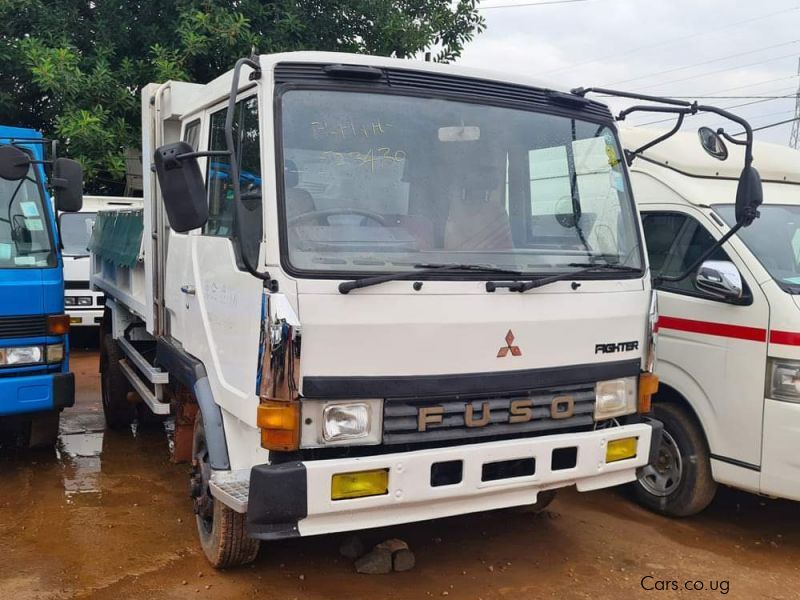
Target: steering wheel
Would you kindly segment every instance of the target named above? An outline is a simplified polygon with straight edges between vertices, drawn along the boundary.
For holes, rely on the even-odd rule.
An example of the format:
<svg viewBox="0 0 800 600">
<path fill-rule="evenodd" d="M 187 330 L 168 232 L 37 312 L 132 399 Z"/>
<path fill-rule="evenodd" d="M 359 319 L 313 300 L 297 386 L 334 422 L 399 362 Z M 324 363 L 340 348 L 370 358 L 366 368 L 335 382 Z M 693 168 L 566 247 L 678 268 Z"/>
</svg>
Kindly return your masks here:
<svg viewBox="0 0 800 600">
<path fill-rule="evenodd" d="M 288 220 L 288 226 L 296 226 L 305 222 L 321 219 L 337 215 L 357 215 L 365 217 L 376 222 L 383 227 L 388 227 L 389 225 L 386 219 L 381 214 L 363 209 L 342 207 L 344 208 L 336 208 L 321 210 L 315 210 L 298 215 Z"/>
</svg>

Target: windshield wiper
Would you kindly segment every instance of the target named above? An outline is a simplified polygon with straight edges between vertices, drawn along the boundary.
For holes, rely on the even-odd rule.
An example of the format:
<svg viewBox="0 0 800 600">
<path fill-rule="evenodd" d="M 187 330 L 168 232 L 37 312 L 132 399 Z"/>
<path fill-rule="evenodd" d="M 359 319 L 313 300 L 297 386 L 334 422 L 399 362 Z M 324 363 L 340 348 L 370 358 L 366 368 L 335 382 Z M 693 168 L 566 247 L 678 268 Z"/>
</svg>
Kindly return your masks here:
<svg viewBox="0 0 800 600">
<path fill-rule="evenodd" d="M 386 282 L 413 279 L 426 274 L 442 272 L 473 272 L 515 275 L 522 275 L 521 271 L 517 271 L 474 264 L 446 264 L 424 263 L 414 265 L 415 271 L 399 272 L 367 277 L 340 283 L 338 289 L 341 294 L 346 294 L 353 290 L 375 285 Z"/>
<path fill-rule="evenodd" d="M 498 282 L 494 282 L 490 281 L 486 283 L 486 288 L 487 292 L 494 292 L 497 288 L 506 287 L 511 291 L 522 293 L 532 289 L 541 287 L 556 282 L 575 278 L 575 277 L 594 272 L 608 270 L 635 273 L 641 272 L 640 268 L 623 265 L 611 264 L 571 263 L 567 266 L 576 267 L 583 267 L 576 271 L 564 272 L 549 276 L 542 277 L 538 279 L 526 281 Z"/>
</svg>

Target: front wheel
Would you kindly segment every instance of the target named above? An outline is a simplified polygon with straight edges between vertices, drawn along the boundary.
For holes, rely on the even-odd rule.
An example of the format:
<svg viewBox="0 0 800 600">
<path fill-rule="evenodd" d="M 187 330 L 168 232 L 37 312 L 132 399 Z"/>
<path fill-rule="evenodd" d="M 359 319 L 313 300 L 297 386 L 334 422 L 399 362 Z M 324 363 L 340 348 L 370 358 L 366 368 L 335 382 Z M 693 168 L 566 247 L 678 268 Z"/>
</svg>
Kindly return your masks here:
<svg viewBox="0 0 800 600">
<path fill-rule="evenodd" d="M 260 541 L 249 537 L 246 530 L 246 515 L 235 511 L 212 497 L 208 486 L 211 471 L 202 418 L 199 412 L 195 420 L 192 449 L 193 463 L 191 485 L 191 495 L 194 501 L 197 528 L 201 546 L 206 557 L 214 568 L 226 568 L 250 563 L 255 559 L 259 549 Z"/>
<path fill-rule="evenodd" d="M 709 505 L 716 493 L 716 485 L 712 476 L 709 450 L 701 428 L 692 414 L 678 405 L 666 403 L 655 403 L 654 416 L 664 424 L 663 436 L 655 462 L 642 469 L 634 488 L 637 501 L 645 507 L 667 516 L 682 517 L 697 514 Z"/>
</svg>

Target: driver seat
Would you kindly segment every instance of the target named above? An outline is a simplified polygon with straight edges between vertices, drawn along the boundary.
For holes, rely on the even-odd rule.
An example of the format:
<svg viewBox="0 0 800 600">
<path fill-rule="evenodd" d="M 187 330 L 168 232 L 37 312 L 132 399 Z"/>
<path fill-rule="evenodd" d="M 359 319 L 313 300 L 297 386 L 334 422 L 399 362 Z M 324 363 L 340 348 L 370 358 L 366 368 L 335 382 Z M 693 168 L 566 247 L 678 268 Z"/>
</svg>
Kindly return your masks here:
<svg viewBox="0 0 800 600">
<path fill-rule="evenodd" d="M 286 160 L 284 171 L 285 195 L 286 205 L 287 221 L 303 214 L 315 211 L 316 207 L 312 196 L 307 190 L 297 187 L 299 183 L 299 173 L 295 162 L 291 160 Z"/>
</svg>

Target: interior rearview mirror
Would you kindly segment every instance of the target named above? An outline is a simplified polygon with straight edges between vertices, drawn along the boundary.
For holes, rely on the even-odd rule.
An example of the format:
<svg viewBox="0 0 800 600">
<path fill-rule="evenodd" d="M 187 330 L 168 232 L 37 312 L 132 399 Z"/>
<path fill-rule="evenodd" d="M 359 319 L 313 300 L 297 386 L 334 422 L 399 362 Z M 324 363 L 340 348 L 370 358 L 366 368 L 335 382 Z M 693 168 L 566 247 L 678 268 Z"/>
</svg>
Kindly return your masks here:
<svg viewBox="0 0 800 600">
<path fill-rule="evenodd" d="M 176 142 L 158 147 L 154 155 L 154 164 L 170 227 L 177 232 L 184 233 L 203 226 L 208 221 L 208 208 L 204 183 L 196 156 L 182 157 L 182 155 L 194 153 L 193 148 L 187 142 Z"/>
<path fill-rule="evenodd" d="M 695 281 L 697 288 L 719 298 L 730 300 L 736 300 L 741 299 L 743 292 L 743 286 L 741 274 L 733 263 L 728 261 L 704 261 L 698 270 Z"/>
<path fill-rule="evenodd" d="M 25 177 L 28 171 L 30 164 L 30 158 L 28 154 L 19 148 L 11 145 L 2 145 L 0 148 L 0 178 L 12 181 L 17 181 Z"/>
<path fill-rule="evenodd" d="M 438 129 L 438 139 L 442 142 L 459 142 L 478 141 L 480 138 L 480 127 L 476 126 L 453 126 L 449 127 L 442 127 Z"/>
<path fill-rule="evenodd" d="M 735 211 L 736 223 L 744 227 L 748 226 L 759 216 L 758 207 L 763 203 L 763 192 L 761 180 L 758 171 L 750 165 L 744 167 L 739 179 L 736 196 L 735 207 Z"/>
<path fill-rule="evenodd" d="M 53 175 L 51 180 L 54 192 L 56 210 L 63 212 L 78 212 L 82 209 L 83 189 L 83 172 L 80 163 L 74 160 L 66 158 L 57 158 L 53 166 Z"/>
</svg>

